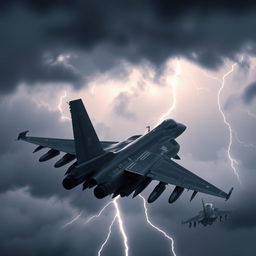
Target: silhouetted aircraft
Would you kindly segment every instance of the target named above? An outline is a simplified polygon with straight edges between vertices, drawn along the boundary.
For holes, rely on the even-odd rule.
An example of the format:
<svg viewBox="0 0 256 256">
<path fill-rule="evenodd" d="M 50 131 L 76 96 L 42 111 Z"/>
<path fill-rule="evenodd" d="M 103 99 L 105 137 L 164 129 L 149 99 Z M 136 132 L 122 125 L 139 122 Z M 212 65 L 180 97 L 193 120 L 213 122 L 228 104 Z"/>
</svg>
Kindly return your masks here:
<svg viewBox="0 0 256 256">
<path fill-rule="evenodd" d="M 196 223 L 200 223 L 204 226 L 211 225 L 219 218 L 219 219 L 221 222 L 223 217 L 224 217 L 226 221 L 228 214 L 231 212 L 229 211 L 222 211 L 216 208 L 214 208 L 212 203 L 204 203 L 202 199 L 203 208 L 203 211 L 200 211 L 198 215 L 192 218 L 182 222 L 182 224 L 186 224 L 189 223 L 189 227 L 191 227 L 193 222 L 193 225 L 195 228 L 196 224 Z"/>
<path fill-rule="evenodd" d="M 167 184 L 172 184 L 176 186 L 168 199 L 170 204 L 177 200 L 186 188 L 194 191 L 191 197 L 191 200 L 195 197 L 196 193 L 200 192 L 228 199 L 232 191 L 226 193 L 189 171 L 172 160 L 170 158 L 180 159 L 177 154 L 180 148 L 179 144 L 174 139 L 185 131 L 186 126 L 171 119 L 166 120 L 144 135 L 135 135 L 122 142 L 108 141 L 100 141 L 95 131 L 81 99 L 69 101 L 73 128 L 74 140 L 68 139 L 44 138 L 26 136 L 28 130 L 19 134 L 18 139 L 38 145 L 34 152 L 36 152 L 45 148 L 51 148 L 48 152 L 41 156 L 39 160 L 41 163 L 59 155 L 60 151 L 67 153 L 53 165 L 57 168 L 76 160 L 68 169 L 63 180 L 63 185 L 65 189 L 71 189 L 83 183 L 83 189 L 95 187 L 94 194 L 97 198 L 102 198 L 113 193 L 113 197 L 119 195 L 122 197 L 128 196 L 134 191 L 133 198 L 140 193 L 149 185 L 152 180 L 158 180 L 159 183 L 148 197 L 148 202 L 151 203 L 157 199 L 163 192 L 166 188 Z"/>
</svg>

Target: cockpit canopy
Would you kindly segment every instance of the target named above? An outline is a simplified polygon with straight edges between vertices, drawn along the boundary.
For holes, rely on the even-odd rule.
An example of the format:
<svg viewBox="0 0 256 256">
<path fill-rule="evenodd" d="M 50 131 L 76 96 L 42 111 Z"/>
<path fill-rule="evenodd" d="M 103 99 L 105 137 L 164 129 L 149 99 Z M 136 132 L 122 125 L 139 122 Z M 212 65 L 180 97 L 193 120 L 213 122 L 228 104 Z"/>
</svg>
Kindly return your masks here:
<svg viewBox="0 0 256 256">
<path fill-rule="evenodd" d="M 206 203 L 205 206 L 207 209 L 212 208 L 213 208 L 213 204 L 211 203 Z"/>
<path fill-rule="evenodd" d="M 167 119 L 163 121 L 161 125 L 163 127 L 166 129 L 175 128 L 177 125 L 176 121 L 172 119 Z"/>
</svg>

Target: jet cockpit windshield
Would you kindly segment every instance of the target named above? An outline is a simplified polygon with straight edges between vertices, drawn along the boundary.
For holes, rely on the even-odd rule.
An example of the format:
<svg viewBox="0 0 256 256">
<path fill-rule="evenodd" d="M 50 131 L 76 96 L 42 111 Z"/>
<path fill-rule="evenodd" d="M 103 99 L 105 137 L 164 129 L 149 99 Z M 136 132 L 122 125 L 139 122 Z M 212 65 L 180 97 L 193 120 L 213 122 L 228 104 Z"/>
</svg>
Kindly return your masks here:
<svg viewBox="0 0 256 256">
<path fill-rule="evenodd" d="M 213 204 L 211 203 L 206 203 L 205 206 L 208 210 L 209 209 L 213 208 Z"/>
<path fill-rule="evenodd" d="M 166 119 L 162 124 L 165 129 L 175 128 L 177 125 L 176 121 L 172 119 Z"/>
</svg>

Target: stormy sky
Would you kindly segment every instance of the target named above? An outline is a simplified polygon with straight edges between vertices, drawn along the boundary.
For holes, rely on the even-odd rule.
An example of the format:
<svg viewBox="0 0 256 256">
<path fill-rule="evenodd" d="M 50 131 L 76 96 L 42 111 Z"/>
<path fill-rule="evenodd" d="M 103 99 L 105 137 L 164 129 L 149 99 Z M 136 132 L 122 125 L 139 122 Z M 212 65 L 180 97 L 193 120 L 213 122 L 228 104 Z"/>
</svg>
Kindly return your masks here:
<svg viewBox="0 0 256 256">
<path fill-rule="evenodd" d="M 199 193 L 193 201 L 189 202 L 191 192 L 185 192 L 174 205 L 168 204 L 168 198 L 174 186 L 170 186 L 159 199 L 148 207 L 150 219 L 174 238 L 176 255 L 182 256 L 206 255 L 213 256 L 217 255 L 248 256 L 255 249 L 256 217 L 255 169 L 256 165 L 256 76 L 256 33 L 256 8 L 255 1 L 188 1 L 120 1 L 112 0 L 108 1 L 57 0 L 47 1 L 0 1 L 0 98 L 1 116 L 0 181 L 0 255 L 96 255 L 107 234 L 109 226 L 115 213 L 111 205 L 104 211 L 103 216 L 84 226 L 86 220 L 101 209 L 111 198 L 99 200 L 94 197 L 92 190 L 81 191 L 81 186 L 67 192 L 62 186 L 62 180 L 67 167 L 54 169 L 55 159 L 45 163 L 38 162 L 41 153 L 33 154 L 34 146 L 15 140 L 19 132 L 27 130 L 34 136 L 69 138 L 73 136 L 67 101 L 82 98 L 98 134 L 101 140 L 123 140 L 134 134 L 144 134 L 147 125 L 153 127 L 163 118 L 172 118 L 187 125 L 187 130 L 177 140 L 181 146 L 180 153 L 180 164 L 226 191 L 234 186 L 234 192 L 228 201 Z M 128 237 L 129 255 L 171 255 L 170 242 L 146 223 L 142 201 L 139 197 L 134 199 L 126 198 L 119 200 L 124 226 Z M 191 229 L 181 224 L 182 220 L 192 217 L 200 211 L 202 198 L 207 202 L 212 202 L 217 208 L 233 211 L 227 222 L 214 223 L 212 227 Z M 117 223 L 115 222 L 109 242 L 101 255 L 124 255 L 124 247 Z M 222 110 L 232 129 L 231 155 L 235 160 L 234 165 L 238 173 L 240 182 L 231 167 L 227 152 L 230 137 L 229 130 L 223 119 Z M 157 183 L 153 183 L 142 194 L 146 198 Z M 71 225 L 64 226 L 79 214 L 80 218 Z"/>
</svg>

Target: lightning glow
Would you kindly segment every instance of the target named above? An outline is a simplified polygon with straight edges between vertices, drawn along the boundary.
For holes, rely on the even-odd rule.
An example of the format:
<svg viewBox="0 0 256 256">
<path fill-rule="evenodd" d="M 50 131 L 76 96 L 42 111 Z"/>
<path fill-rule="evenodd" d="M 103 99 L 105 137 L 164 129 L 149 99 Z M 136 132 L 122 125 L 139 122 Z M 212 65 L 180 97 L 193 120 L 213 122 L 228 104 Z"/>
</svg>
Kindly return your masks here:
<svg viewBox="0 0 256 256">
<path fill-rule="evenodd" d="M 206 77 L 215 80 L 221 84 L 217 94 L 217 103 L 219 111 L 220 112 L 223 119 L 224 124 L 227 126 L 229 134 L 229 140 L 227 150 L 227 155 L 230 162 L 231 169 L 232 169 L 234 173 L 237 178 L 238 181 L 241 185 L 241 181 L 238 172 L 235 165 L 238 165 L 238 161 L 231 155 L 231 149 L 233 142 L 233 132 L 231 124 L 228 121 L 222 108 L 220 100 L 221 96 L 221 94 L 225 86 L 225 82 L 227 77 L 232 73 L 233 73 L 234 69 L 237 64 L 238 63 L 233 63 L 229 71 L 223 75 L 221 79 L 218 78 L 210 75 L 206 73 L 204 73 Z M 241 60 L 242 62 L 243 58 L 243 56 Z"/>
<path fill-rule="evenodd" d="M 161 229 L 152 223 L 150 219 L 149 218 L 148 214 L 148 210 L 146 206 L 146 202 L 145 198 L 141 195 L 138 196 L 143 200 L 144 211 L 147 223 L 156 230 L 163 235 L 167 239 L 171 242 L 171 249 L 172 255 L 176 256 L 176 254 L 174 248 L 174 239 L 169 235 Z"/>
</svg>

